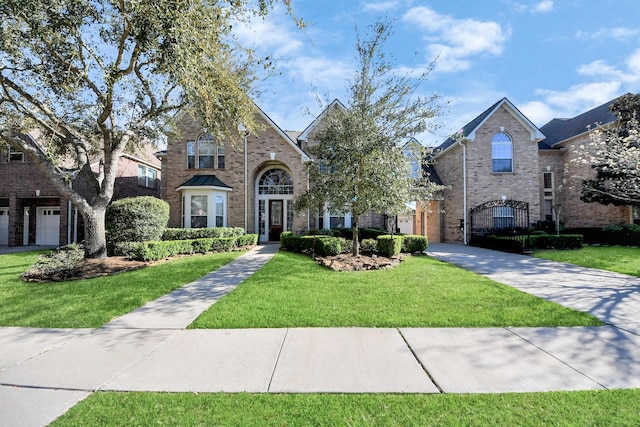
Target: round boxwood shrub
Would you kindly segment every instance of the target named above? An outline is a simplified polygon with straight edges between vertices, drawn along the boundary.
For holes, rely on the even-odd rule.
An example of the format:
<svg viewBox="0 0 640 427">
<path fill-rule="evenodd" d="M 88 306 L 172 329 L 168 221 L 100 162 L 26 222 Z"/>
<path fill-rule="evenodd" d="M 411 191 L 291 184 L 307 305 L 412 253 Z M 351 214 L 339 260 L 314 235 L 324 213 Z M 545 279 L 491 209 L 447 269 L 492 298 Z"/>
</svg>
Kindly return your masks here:
<svg viewBox="0 0 640 427">
<path fill-rule="evenodd" d="M 141 197 L 126 198 L 115 201 L 108 207 L 107 211 L 106 220 L 107 238 L 110 245 L 115 245 L 122 242 L 133 242 L 156 241 L 160 240 L 168 222 L 169 216 L 169 206 L 167 202 L 151 196 L 139 196 Z"/>
</svg>

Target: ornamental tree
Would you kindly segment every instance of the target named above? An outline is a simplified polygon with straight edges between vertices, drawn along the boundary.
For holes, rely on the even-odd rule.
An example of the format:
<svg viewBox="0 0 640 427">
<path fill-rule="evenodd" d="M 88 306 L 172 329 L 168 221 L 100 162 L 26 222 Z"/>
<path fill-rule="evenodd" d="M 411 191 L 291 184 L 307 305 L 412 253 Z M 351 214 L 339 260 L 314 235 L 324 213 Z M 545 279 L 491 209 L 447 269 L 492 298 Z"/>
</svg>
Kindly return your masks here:
<svg viewBox="0 0 640 427">
<path fill-rule="evenodd" d="M 383 46 L 390 34 L 391 25 L 387 22 L 376 22 L 367 33 L 368 39 L 357 38 L 356 46 L 359 62 L 359 67 L 353 79 L 348 84 L 348 101 L 346 105 L 339 104 L 327 113 L 315 137 L 318 143 L 307 148 L 313 160 L 307 163 L 310 182 L 310 188 L 296 199 L 296 209 L 328 210 L 333 213 L 351 212 L 353 233 L 352 253 L 357 256 L 359 252 L 358 239 L 358 222 L 361 215 L 371 211 L 395 215 L 406 209 L 406 204 L 411 201 L 428 199 L 440 188 L 430 182 L 421 174 L 412 174 L 412 159 L 403 152 L 403 145 L 413 136 L 435 128 L 432 119 L 440 114 L 442 108 L 437 104 L 438 96 L 422 97 L 416 95 L 416 91 L 433 67 L 419 76 L 398 76 L 384 55 Z M 417 157 L 424 158 L 421 152 Z"/>
<path fill-rule="evenodd" d="M 610 107 L 612 111 L 617 114 L 618 120 L 614 125 L 606 126 L 596 126 L 590 133 L 590 143 L 582 148 L 577 161 L 589 164 L 596 171 L 595 178 L 583 180 L 581 199 L 586 202 L 596 202 L 604 204 L 627 205 L 640 206 L 640 124 L 638 120 L 638 111 L 640 111 L 640 95 L 629 94 L 622 97 Z"/>
<path fill-rule="evenodd" d="M 25 153 L 33 160 L 61 194 L 72 202 L 82 215 L 85 227 L 85 257 L 102 258 L 106 256 L 105 231 L 105 211 L 113 195 L 118 159 L 123 152 L 145 141 L 152 141 L 171 128 L 176 111 L 186 109 L 202 120 L 207 130 L 222 139 L 236 134 L 240 122 L 249 130 L 255 127 L 251 85 L 263 62 L 234 38 L 231 24 L 269 13 L 276 3 L 282 3 L 291 14 L 290 0 L 263 0 L 256 2 L 245 0 L 1 0 L 0 9 L 0 140 Z M 73 189 L 68 184 L 71 176 L 58 168 L 63 160 L 77 172 Z M 96 171 L 89 166 L 98 161 L 100 168 Z M 26 134 L 37 135 L 38 142 Z"/>
</svg>

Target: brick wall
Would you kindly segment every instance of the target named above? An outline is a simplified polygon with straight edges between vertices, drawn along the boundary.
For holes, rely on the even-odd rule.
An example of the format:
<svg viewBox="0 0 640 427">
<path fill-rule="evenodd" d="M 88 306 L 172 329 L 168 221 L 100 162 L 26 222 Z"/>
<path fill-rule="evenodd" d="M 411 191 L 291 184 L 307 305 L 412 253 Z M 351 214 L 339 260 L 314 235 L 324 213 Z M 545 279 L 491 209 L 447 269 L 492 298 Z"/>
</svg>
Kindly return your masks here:
<svg viewBox="0 0 640 427">
<path fill-rule="evenodd" d="M 182 206 L 181 193 L 174 190 L 195 175 L 214 175 L 227 185 L 233 188 L 228 194 L 228 217 L 227 225 L 231 227 L 244 227 L 245 219 L 245 181 L 244 142 L 242 136 L 233 141 L 227 141 L 225 145 L 225 169 L 187 169 L 186 141 L 191 140 L 195 141 L 202 132 L 199 122 L 186 115 L 180 123 L 182 134 L 180 140 L 169 140 L 167 147 L 167 158 L 163 165 L 162 195 L 170 205 L 170 227 L 181 227 Z M 255 224 L 256 196 L 255 185 L 260 176 L 268 169 L 274 167 L 282 168 L 290 173 L 294 182 L 294 196 L 301 194 L 307 187 L 306 170 L 300 154 L 260 114 L 256 119 L 264 127 L 254 135 L 248 135 L 247 140 L 247 200 L 248 204 L 247 233 L 256 233 Z M 293 230 L 299 232 L 307 228 L 307 220 L 306 213 L 294 217 Z"/>
<path fill-rule="evenodd" d="M 580 145 L 589 143 L 589 136 L 586 134 L 562 144 L 566 151 L 564 155 L 564 182 L 563 189 L 560 195 L 562 207 L 561 214 L 561 220 L 567 228 L 580 227 L 601 227 L 606 225 L 627 223 L 631 222 L 631 212 L 628 206 L 605 205 L 598 203 L 585 203 L 580 200 L 581 186 L 582 179 L 589 179 L 595 176 L 595 172 L 589 165 L 581 164 L 575 161 L 577 157 L 577 150 Z"/>
<path fill-rule="evenodd" d="M 535 223 L 540 217 L 540 181 L 537 143 L 531 141 L 531 131 L 521 123 L 508 108 L 502 106 L 483 123 L 475 132 L 475 140 L 466 141 L 467 177 L 467 212 L 480 204 L 494 200 L 501 200 L 503 195 L 508 200 L 528 202 L 530 222 Z M 462 147 L 456 147 L 438 157 L 435 167 L 444 184 L 452 186 L 444 194 L 444 241 L 464 241 L 460 226 L 460 220 L 464 218 L 463 209 L 463 176 Z M 494 135 L 502 131 L 511 137 L 513 144 L 513 173 L 492 173 L 492 160 L 491 141 Z M 471 218 L 467 217 L 468 224 Z"/>
</svg>

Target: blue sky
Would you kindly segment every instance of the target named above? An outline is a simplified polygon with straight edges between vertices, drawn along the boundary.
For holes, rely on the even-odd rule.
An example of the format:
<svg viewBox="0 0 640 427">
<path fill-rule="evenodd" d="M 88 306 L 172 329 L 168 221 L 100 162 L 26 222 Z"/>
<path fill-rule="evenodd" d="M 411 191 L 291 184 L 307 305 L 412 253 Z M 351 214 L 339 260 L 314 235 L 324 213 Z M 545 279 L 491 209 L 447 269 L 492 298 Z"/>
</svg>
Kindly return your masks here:
<svg viewBox="0 0 640 427">
<path fill-rule="evenodd" d="M 253 21 L 249 27 L 237 27 L 239 37 L 246 43 L 254 45 L 261 54 L 278 58 L 276 75 L 261 83 L 258 104 L 284 130 L 303 130 L 327 103 L 336 98 L 345 101 L 346 80 L 353 77 L 357 62 L 355 48 L 355 25 L 362 29 L 384 15 L 394 21 L 393 34 L 384 49 L 394 54 L 394 64 L 400 70 L 411 72 L 423 70 L 437 56 L 436 68 L 421 87 L 422 95 L 438 94 L 449 103 L 447 114 L 437 119 L 440 128 L 435 135 L 421 135 L 417 138 L 425 145 L 436 145 L 505 95 L 539 128 L 554 117 L 572 117 L 627 92 L 640 93 L 640 3 L 636 0 L 444 0 L 432 1 L 410 0 L 292 0 L 296 15 L 309 24 L 302 31 L 278 9 L 262 21 Z"/>
</svg>

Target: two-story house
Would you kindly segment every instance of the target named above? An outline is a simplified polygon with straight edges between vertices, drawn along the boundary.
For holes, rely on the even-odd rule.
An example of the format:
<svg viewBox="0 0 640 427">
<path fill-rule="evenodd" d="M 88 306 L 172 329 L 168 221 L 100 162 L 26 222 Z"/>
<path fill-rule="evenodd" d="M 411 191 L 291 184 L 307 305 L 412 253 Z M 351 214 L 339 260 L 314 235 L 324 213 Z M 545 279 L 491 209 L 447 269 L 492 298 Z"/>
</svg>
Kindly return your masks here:
<svg viewBox="0 0 640 427">
<path fill-rule="evenodd" d="M 16 246 L 37 245 L 56 246 L 81 241 L 83 237 L 83 224 L 76 208 L 51 185 L 38 168 L 24 153 L 7 146 L 0 146 L 0 246 Z M 160 163 L 154 154 L 152 145 L 141 147 L 133 153 L 123 154 L 119 161 L 113 199 L 143 195 L 160 197 Z M 69 176 L 69 185 L 73 187 L 79 185 L 75 180 L 76 172 L 71 168 L 66 168 L 62 164 L 58 171 Z"/>
<path fill-rule="evenodd" d="M 589 129 L 596 124 L 606 125 L 615 122 L 616 118 L 609 108 L 613 100 L 571 119 L 554 119 L 539 129 L 507 99 L 503 98 L 483 112 L 435 149 L 433 157 L 432 176 L 446 186 L 441 202 L 418 203 L 416 217 L 430 224 L 429 229 L 418 227 L 418 233 L 427 235 L 431 241 L 440 241 L 469 243 L 474 234 L 492 229 L 509 228 L 526 228 L 534 225 L 539 221 L 558 221 L 566 227 L 600 227 L 611 224 L 629 223 L 633 221 L 632 207 L 586 203 L 580 200 L 580 180 L 595 173 L 590 167 L 575 161 L 579 147 L 589 143 Z"/>
</svg>

